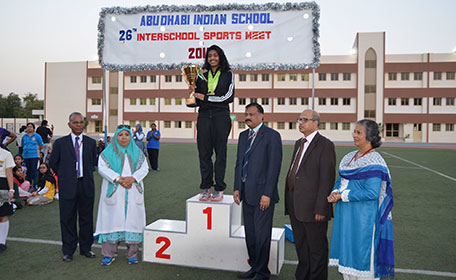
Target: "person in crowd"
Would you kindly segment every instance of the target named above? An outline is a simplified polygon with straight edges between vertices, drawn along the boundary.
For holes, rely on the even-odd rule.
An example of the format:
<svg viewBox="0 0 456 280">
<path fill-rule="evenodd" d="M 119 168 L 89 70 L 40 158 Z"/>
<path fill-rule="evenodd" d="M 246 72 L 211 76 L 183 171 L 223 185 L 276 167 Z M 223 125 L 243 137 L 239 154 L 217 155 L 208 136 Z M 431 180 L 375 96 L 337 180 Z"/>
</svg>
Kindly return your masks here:
<svg viewBox="0 0 456 280">
<path fill-rule="evenodd" d="M 55 194 L 56 185 L 56 181 L 49 168 L 49 167 L 46 163 L 42 163 L 39 167 L 39 178 L 37 186 L 37 191 L 33 192 L 27 200 L 28 205 L 33 205 L 35 206 L 40 205 L 44 205 L 52 202 Z"/>
<path fill-rule="evenodd" d="M 364 119 L 357 122 L 353 135 L 354 145 L 359 149 L 349 153 L 343 157 L 339 165 L 339 177 L 331 193 L 326 200 L 331 203 L 336 203 L 336 207 L 330 251 L 330 265 L 338 266 L 338 271 L 343 274 L 344 280 L 378 279 L 386 277 L 394 277 L 394 259 L 392 213 L 393 199 L 391 176 L 385 161 L 375 149 L 381 146 L 380 130 L 377 123 L 371 120 Z"/>
<path fill-rule="evenodd" d="M 40 155 L 40 150 L 44 144 L 39 134 L 35 133 L 35 124 L 31 123 L 27 123 L 27 127 L 26 134 L 22 138 L 22 143 L 24 151 L 24 156 L 23 154 L 25 164 L 27 168 L 27 179 L 32 185 L 32 186 L 36 185 L 37 180 L 38 176 L 38 166 Z"/>
<path fill-rule="evenodd" d="M 18 185 L 18 190 L 15 190 L 15 195 L 19 195 L 21 197 L 27 197 L 31 196 L 31 187 L 30 182 L 25 179 L 25 173 L 23 173 L 22 168 L 20 165 L 16 165 L 13 169 L 13 178 L 14 184 Z"/>
<path fill-rule="evenodd" d="M 8 216 L 13 215 L 13 207 L 11 202 L 14 198 L 14 188 L 13 175 L 12 168 L 15 166 L 13 158 L 10 152 L 4 149 L 0 149 L 0 254 L 7 250 L 6 239 L 8 235 L 9 227 L 9 221 Z"/>
<path fill-rule="evenodd" d="M 26 128 L 28 128 L 24 125 L 22 126 L 21 126 L 19 130 L 19 134 L 18 134 L 16 139 L 16 143 L 18 147 L 18 152 L 21 156 L 23 153 L 22 138 L 26 133 Z"/>
<path fill-rule="evenodd" d="M 22 154 L 18 154 L 14 156 L 15 165 L 19 167 L 22 167 L 22 169 L 21 169 L 24 176 L 26 176 L 27 170 L 27 168 L 24 162 L 24 158 L 23 158 Z"/>
<path fill-rule="evenodd" d="M 234 191 L 233 196 L 235 203 L 239 205 L 243 201 L 242 205 L 246 242 L 251 270 L 238 274 L 238 278 L 270 279 L 270 272 L 268 268 L 274 209 L 279 199 L 277 186 L 282 162 L 282 141 L 278 132 L 266 126 L 263 122 L 264 110 L 262 106 L 257 103 L 251 103 L 246 106 L 245 117 L 245 122 L 249 128 L 240 134 L 238 143 L 234 182 Z"/>
<path fill-rule="evenodd" d="M 39 160 L 39 165 L 43 164 L 44 162 L 45 164 L 44 158 L 45 160 L 45 156 L 43 152 L 41 150 Z"/>
<path fill-rule="evenodd" d="M 96 167 L 97 159 L 96 141 L 93 139 L 83 134 L 85 126 L 83 115 L 77 111 L 70 114 L 68 125 L 71 130 L 69 135 L 57 139 L 54 143 L 50 160 L 50 166 L 57 176 L 59 184 L 59 197 L 60 219 L 62 242 L 63 262 L 72 262 L 73 256 L 79 242 L 80 254 L 88 258 L 94 258 L 96 255 L 91 249 L 93 242 L 93 217 L 94 197 L 95 193 L 93 173 Z M 77 223 L 79 226 L 79 236 L 78 238 Z"/>
<path fill-rule="evenodd" d="M 13 142 L 17 137 L 15 134 L 1 127 L 0 128 L 0 148 L 8 150 L 7 146 Z M 5 142 L 5 138 L 8 137 L 10 139 Z"/>
<path fill-rule="evenodd" d="M 336 157 L 334 144 L 318 132 L 320 117 L 316 111 L 310 110 L 304 110 L 298 119 L 299 129 L 304 136 L 296 141 L 290 167 L 286 178 L 285 195 L 285 213 L 290 216 L 298 259 L 298 264 L 295 274 L 296 279 L 328 279 L 328 249 L 327 232 L 328 222 L 333 216 L 332 205 L 327 201 L 327 197 L 330 193 L 335 180 L 335 171 Z"/>
<path fill-rule="evenodd" d="M 144 154 L 145 152 L 144 142 L 145 135 L 143 131 L 143 129 L 140 123 L 139 122 L 136 126 L 136 128 L 133 134 L 133 137 L 134 141 L 139 148 Z"/>
<path fill-rule="evenodd" d="M 148 142 L 146 147 L 147 147 L 148 154 L 151 167 L 152 171 L 159 172 L 160 170 L 158 167 L 158 162 L 160 143 L 161 134 L 159 130 L 157 128 L 155 123 L 151 123 L 151 129 L 148 133 L 146 139 Z"/>
<path fill-rule="evenodd" d="M 143 229 L 146 224 L 144 200 L 144 187 L 143 180 L 148 173 L 148 167 L 147 160 L 144 154 L 134 142 L 129 125 L 119 125 L 113 138 L 112 143 L 104 150 L 100 156 L 98 164 L 98 170 L 103 179 L 101 188 L 95 236 L 98 236 L 98 242 L 101 243 L 103 257 L 101 264 L 107 266 L 111 264 L 118 255 L 118 246 L 119 242 L 124 241 L 127 246 L 127 251 L 126 256 L 128 260 L 128 264 L 133 264 L 138 263 L 138 255 L 139 246 L 143 239 Z"/>
<path fill-rule="evenodd" d="M 50 140 L 53 136 L 53 133 L 54 127 L 52 124 L 49 129 L 48 126 L 48 121 L 46 120 L 42 120 L 41 125 L 36 129 L 36 133 L 40 135 L 44 143 L 41 151 L 44 153 L 43 162 L 46 162 L 48 155 L 49 150 Z"/>
<path fill-rule="evenodd" d="M 227 144 L 228 137 L 231 130 L 231 124 L 229 103 L 232 103 L 234 99 L 234 75 L 230 70 L 230 66 L 223 50 L 216 45 L 212 45 L 207 50 L 205 58 L 205 62 L 202 68 L 207 72 L 203 74 L 206 78 L 207 82 L 200 78 L 197 79 L 196 86 L 190 86 L 190 90 L 195 92 L 196 103 L 199 107 L 198 111 L 197 126 L 197 143 L 200 165 L 201 181 L 200 188 L 202 192 L 200 195 L 200 200 L 205 201 L 210 200 L 215 201 L 219 201 L 223 199 L 223 192 L 226 187 L 225 180 Z M 216 155 L 214 164 L 212 161 L 212 157 L 214 150 Z M 214 191 L 210 192 L 212 187 L 214 187 Z"/>
</svg>

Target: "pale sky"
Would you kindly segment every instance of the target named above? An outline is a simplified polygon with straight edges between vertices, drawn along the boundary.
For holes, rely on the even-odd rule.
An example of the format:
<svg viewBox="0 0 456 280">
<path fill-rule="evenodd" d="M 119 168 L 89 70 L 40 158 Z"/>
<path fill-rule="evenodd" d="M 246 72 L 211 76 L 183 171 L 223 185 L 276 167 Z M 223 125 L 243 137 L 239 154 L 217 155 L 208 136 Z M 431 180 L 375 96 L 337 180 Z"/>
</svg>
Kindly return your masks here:
<svg viewBox="0 0 456 280">
<path fill-rule="evenodd" d="M 35 1 L 15 0 L 0 0 L 0 63 L 1 67 L 0 82 L 0 93 L 4 95 L 14 92 L 22 96 L 28 92 L 37 93 L 39 98 L 44 98 L 44 72 L 45 62 L 56 62 L 97 60 L 97 25 L 101 8 L 116 6 L 126 7 L 168 4 L 166 5 L 201 4 L 209 5 L 232 2 L 249 4 L 253 1 L 225 1 L 215 0 L 209 1 L 179 0 L 155 0 L 151 1 L 135 0 L 45 0 Z M 320 42 L 322 55 L 349 54 L 357 32 L 386 32 L 386 54 L 423 53 L 449 53 L 456 49 L 456 22 L 454 15 L 456 8 L 456 1 L 447 0 L 316 0 L 320 7 Z M 273 1 L 254 1 L 259 4 Z M 275 2 L 291 2 L 279 0 Z"/>
</svg>

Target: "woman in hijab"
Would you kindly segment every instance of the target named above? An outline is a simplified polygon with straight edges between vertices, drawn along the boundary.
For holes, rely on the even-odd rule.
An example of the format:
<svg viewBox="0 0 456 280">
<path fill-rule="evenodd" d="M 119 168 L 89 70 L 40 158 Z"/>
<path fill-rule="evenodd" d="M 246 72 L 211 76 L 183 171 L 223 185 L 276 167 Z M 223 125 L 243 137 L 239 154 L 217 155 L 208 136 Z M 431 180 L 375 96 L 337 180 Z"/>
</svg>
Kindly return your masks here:
<svg viewBox="0 0 456 280">
<path fill-rule="evenodd" d="M 135 132 L 133 136 L 134 141 L 139 148 L 143 153 L 145 153 L 145 149 L 143 140 L 144 140 L 145 135 L 143 131 L 142 127 L 140 123 L 139 122 L 136 126 L 136 128 Z"/>
<path fill-rule="evenodd" d="M 118 245 L 120 241 L 124 241 L 127 246 L 127 251 L 126 256 L 128 260 L 128 264 L 133 264 L 138 263 L 138 259 L 137 254 L 143 238 L 143 229 L 146 224 L 144 200 L 144 187 L 143 180 L 148 172 L 148 165 L 144 154 L 135 143 L 132 136 L 132 132 L 129 125 L 119 125 L 110 145 L 101 153 L 98 163 L 98 170 L 103 179 L 99 204 L 95 236 L 98 235 L 98 242 L 102 244 L 102 253 L 103 257 L 101 264 L 106 266 L 111 264 L 118 255 Z"/>
</svg>

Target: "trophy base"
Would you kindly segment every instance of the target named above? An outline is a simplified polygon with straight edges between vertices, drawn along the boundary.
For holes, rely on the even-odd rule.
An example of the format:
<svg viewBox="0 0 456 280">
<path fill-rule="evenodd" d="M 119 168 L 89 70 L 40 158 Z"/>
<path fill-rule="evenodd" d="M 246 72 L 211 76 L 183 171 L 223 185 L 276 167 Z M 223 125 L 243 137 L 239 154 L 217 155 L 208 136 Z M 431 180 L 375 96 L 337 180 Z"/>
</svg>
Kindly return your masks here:
<svg viewBox="0 0 456 280">
<path fill-rule="evenodd" d="M 192 103 L 194 104 L 186 104 L 187 107 L 194 108 L 198 106 L 196 103 Z"/>
<path fill-rule="evenodd" d="M 186 104 L 187 107 L 189 107 L 193 108 L 198 106 L 196 102 L 196 100 L 194 96 L 191 96 L 191 97 L 187 99 Z"/>
</svg>

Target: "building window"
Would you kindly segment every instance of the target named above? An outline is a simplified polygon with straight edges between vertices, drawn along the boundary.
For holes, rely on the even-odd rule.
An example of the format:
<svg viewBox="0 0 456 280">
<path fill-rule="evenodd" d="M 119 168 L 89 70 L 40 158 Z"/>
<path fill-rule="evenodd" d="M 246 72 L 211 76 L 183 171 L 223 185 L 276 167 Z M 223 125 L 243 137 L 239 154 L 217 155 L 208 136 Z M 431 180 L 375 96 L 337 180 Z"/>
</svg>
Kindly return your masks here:
<svg viewBox="0 0 456 280">
<path fill-rule="evenodd" d="M 308 105 L 309 103 L 309 98 L 305 97 L 302 97 L 301 100 L 301 105 Z"/>
<path fill-rule="evenodd" d="M 152 105 L 156 105 L 156 101 L 155 98 L 150 98 L 149 100 L 149 104 Z"/>
<path fill-rule="evenodd" d="M 391 106 L 396 106 L 396 98 L 388 98 L 388 105 Z"/>
<path fill-rule="evenodd" d="M 269 74 L 262 74 L 262 81 L 269 81 Z"/>
<path fill-rule="evenodd" d="M 182 75 L 176 75 L 175 78 L 176 78 L 176 82 L 182 82 Z"/>
<path fill-rule="evenodd" d="M 309 81 L 309 73 L 305 73 L 301 74 L 301 80 L 304 81 Z"/>
<path fill-rule="evenodd" d="M 245 122 L 241 121 L 238 121 L 238 129 L 245 129 Z"/>
<path fill-rule="evenodd" d="M 140 76 L 140 82 L 142 83 L 146 83 L 147 81 L 147 76 Z"/>
<path fill-rule="evenodd" d="M 296 97 L 293 97 L 289 98 L 289 105 L 297 105 L 297 98 Z"/>
<path fill-rule="evenodd" d="M 401 98 L 401 106 L 408 106 L 409 104 L 409 98 Z"/>
<path fill-rule="evenodd" d="M 399 137 L 399 124 L 397 123 L 387 123 L 386 126 L 386 137 Z"/>
<path fill-rule="evenodd" d="M 257 103 L 257 98 L 250 98 L 250 103 Z"/>
<path fill-rule="evenodd" d="M 331 105 L 338 105 L 338 98 L 331 98 L 330 103 L 331 101 Z"/>
<path fill-rule="evenodd" d="M 130 105 L 136 105 L 136 98 L 130 98 Z"/>
<path fill-rule="evenodd" d="M 343 98 L 343 105 L 347 106 L 350 105 L 351 101 L 351 99 L 349 98 Z"/>
<path fill-rule="evenodd" d="M 455 72 L 446 72 L 446 80 L 455 80 Z"/>
<path fill-rule="evenodd" d="M 446 131 L 454 131 L 454 124 L 452 123 L 449 123 L 445 124 Z"/>
<path fill-rule="evenodd" d="M 414 80 L 422 80 L 423 78 L 423 72 L 414 72 Z"/>
<path fill-rule="evenodd" d="M 255 82 L 259 81 L 258 80 L 258 74 L 251 74 L 250 77 L 250 81 Z"/>
<path fill-rule="evenodd" d="M 117 116 L 118 114 L 118 110 L 116 109 L 110 109 L 109 111 L 109 115 L 112 116 Z"/>
<path fill-rule="evenodd" d="M 192 128 L 192 121 L 185 121 L 185 128 Z"/>
<path fill-rule="evenodd" d="M 421 106 L 422 104 L 422 98 L 414 98 L 414 106 Z"/>
<path fill-rule="evenodd" d="M 364 117 L 367 118 L 375 118 L 376 116 L 376 111 L 374 110 L 365 110 L 364 113 Z"/>
<path fill-rule="evenodd" d="M 136 126 L 136 122 L 132 120 L 129 121 L 131 127 L 135 127 Z"/>
<path fill-rule="evenodd" d="M 376 60 L 366 60 L 365 63 L 365 68 L 376 68 Z"/>
<path fill-rule="evenodd" d="M 285 105 L 285 98 L 278 98 L 278 105 Z"/>
<path fill-rule="evenodd" d="M 296 127 L 296 122 L 289 122 L 289 130 L 295 130 L 297 126 Z"/>
<path fill-rule="evenodd" d="M 365 93 L 375 93 L 376 91 L 376 85 L 365 85 Z"/>
<path fill-rule="evenodd" d="M 151 75 L 150 78 L 151 83 L 156 83 L 156 76 L 155 75 Z"/>
<path fill-rule="evenodd" d="M 164 121 L 164 127 L 167 128 L 171 128 L 171 121 Z"/>
<path fill-rule="evenodd" d="M 289 81 L 293 81 L 296 82 L 297 80 L 297 74 L 289 74 Z"/>
<path fill-rule="evenodd" d="M 350 130 L 350 123 L 346 122 L 342 123 L 342 130 Z"/>
<path fill-rule="evenodd" d="M 102 132 L 102 121 L 98 120 L 96 121 L 95 122 L 95 132 Z"/>
<path fill-rule="evenodd" d="M 137 81 L 137 77 L 135 76 L 130 76 L 130 83 L 136 83 Z"/>
<path fill-rule="evenodd" d="M 436 80 L 441 80 L 442 78 L 442 72 L 434 72 L 433 75 L 433 79 Z"/>
<path fill-rule="evenodd" d="M 172 81 L 172 76 L 170 75 L 165 75 L 165 82 L 167 83 L 171 83 Z"/>
<path fill-rule="evenodd" d="M 277 129 L 281 130 L 285 129 L 285 123 L 283 122 L 278 122 L 278 124 Z"/>
<path fill-rule="evenodd" d="M 165 105 L 172 105 L 172 101 L 171 98 L 166 98 L 164 99 Z"/>
<path fill-rule="evenodd" d="M 239 105 L 246 105 L 246 98 L 239 98 Z"/>
<path fill-rule="evenodd" d="M 339 73 L 331 73 L 331 81 L 338 81 Z"/>
<path fill-rule="evenodd" d="M 321 106 L 327 105 L 326 104 L 326 98 L 318 98 L 319 104 Z"/>
<path fill-rule="evenodd" d="M 277 74 L 277 81 L 285 81 L 285 74 Z"/>
<path fill-rule="evenodd" d="M 246 74 L 239 74 L 239 81 L 241 82 L 245 82 L 246 80 Z"/>
<path fill-rule="evenodd" d="M 324 122 L 320 122 L 319 129 L 322 130 L 326 130 L 326 123 Z"/>
<path fill-rule="evenodd" d="M 140 105 L 147 105 L 147 98 L 140 98 Z"/>
<path fill-rule="evenodd" d="M 92 78 L 92 84 L 101 84 L 101 82 L 102 78 L 99 76 L 95 76 L 93 77 Z"/>
<path fill-rule="evenodd" d="M 92 105 L 101 105 L 101 99 L 95 98 L 93 99 L 92 100 Z"/>
<path fill-rule="evenodd" d="M 441 106 L 442 104 L 442 98 L 438 97 L 434 97 L 433 100 L 433 105 L 436 106 Z"/>
<path fill-rule="evenodd" d="M 344 81 L 348 81 L 351 80 L 351 73 L 343 73 L 343 79 Z"/>
<path fill-rule="evenodd" d="M 326 73 L 319 73 L 319 80 L 322 81 L 326 81 Z"/>
<path fill-rule="evenodd" d="M 177 128 L 182 128 L 182 122 L 180 121 L 175 121 L 174 123 L 174 127 Z"/>
<path fill-rule="evenodd" d="M 413 128 L 414 131 L 422 131 L 422 124 L 420 123 L 414 123 Z"/>
<path fill-rule="evenodd" d="M 388 80 L 392 81 L 396 81 L 397 79 L 397 73 L 395 72 L 389 72 L 388 75 Z"/>
<path fill-rule="evenodd" d="M 261 100 L 262 104 L 263 105 L 269 105 L 269 98 L 262 98 L 262 102 Z"/>
<path fill-rule="evenodd" d="M 441 131 L 441 124 L 439 123 L 433 123 L 433 125 L 432 130 L 435 131 Z"/>
<path fill-rule="evenodd" d="M 175 105 L 182 105 L 182 98 L 176 98 L 175 101 Z"/>
<path fill-rule="evenodd" d="M 338 123 L 336 122 L 331 122 L 330 125 L 330 130 L 338 130 Z"/>
<path fill-rule="evenodd" d="M 448 97 L 446 99 L 446 105 L 449 106 L 454 106 L 455 104 L 455 98 L 451 97 L 452 98 Z"/>
<path fill-rule="evenodd" d="M 112 94 L 118 94 L 118 87 L 110 87 L 109 89 L 109 93 Z"/>
<path fill-rule="evenodd" d="M 408 72 L 401 72 L 401 80 L 409 80 L 410 78 L 410 73 Z"/>
</svg>

